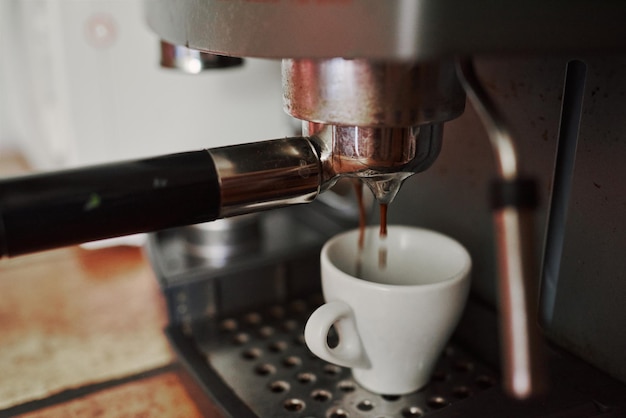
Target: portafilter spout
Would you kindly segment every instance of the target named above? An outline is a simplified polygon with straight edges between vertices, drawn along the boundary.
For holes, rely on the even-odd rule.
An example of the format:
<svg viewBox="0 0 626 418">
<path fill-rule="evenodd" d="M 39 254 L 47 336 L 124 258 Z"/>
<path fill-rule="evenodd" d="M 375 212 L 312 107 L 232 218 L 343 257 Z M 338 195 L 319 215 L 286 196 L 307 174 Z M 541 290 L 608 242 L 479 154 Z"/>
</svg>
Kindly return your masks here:
<svg viewBox="0 0 626 418">
<path fill-rule="evenodd" d="M 458 80 L 453 61 L 424 62 L 334 58 L 324 59 L 307 59 L 299 58 L 282 60 L 284 104 L 286 112 L 304 121 L 304 131 L 315 134 L 322 144 L 323 162 L 323 175 L 329 178 L 351 176 L 360 178 L 369 186 L 379 203 L 388 204 L 394 199 L 403 181 L 410 176 L 426 169 L 434 162 L 440 152 L 443 122 L 456 118 L 464 111 L 465 94 Z"/>
<path fill-rule="evenodd" d="M 392 201 L 400 189 L 402 182 L 413 174 L 426 170 L 436 159 L 441 149 L 443 130 L 443 124 L 430 124 L 412 127 L 366 127 L 327 125 L 309 123 L 304 126 L 304 132 L 313 133 L 312 139 L 320 149 L 323 181 L 322 185 L 323 191 L 331 186 L 342 176 L 360 178 L 370 189 L 379 203 L 387 204 Z"/>
</svg>

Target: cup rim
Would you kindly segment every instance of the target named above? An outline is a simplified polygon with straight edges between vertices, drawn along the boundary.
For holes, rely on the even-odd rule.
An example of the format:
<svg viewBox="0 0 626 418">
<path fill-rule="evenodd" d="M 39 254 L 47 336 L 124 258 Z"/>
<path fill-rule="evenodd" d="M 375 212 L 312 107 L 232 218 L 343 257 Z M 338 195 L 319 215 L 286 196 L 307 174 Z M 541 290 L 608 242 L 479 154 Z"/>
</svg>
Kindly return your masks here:
<svg viewBox="0 0 626 418">
<path fill-rule="evenodd" d="M 388 231 L 395 229 L 409 229 L 436 235 L 450 242 L 458 247 L 462 252 L 466 261 L 461 269 L 451 276 L 435 283 L 413 284 L 391 284 L 375 282 L 361 279 L 345 272 L 331 262 L 328 253 L 329 247 L 345 236 L 351 234 L 358 233 L 358 228 L 354 228 L 343 232 L 334 236 L 325 243 L 321 252 L 321 263 L 330 268 L 345 280 L 364 286 L 379 289 L 385 289 L 389 291 L 423 290 L 452 286 L 465 279 L 469 279 L 469 274 L 472 267 L 472 259 L 467 249 L 457 240 L 443 233 L 434 230 L 408 225 L 394 224 L 388 226 Z M 366 231 L 374 229 L 378 230 L 378 225 L 371 225 L 366 227 Z"/>
</svg>

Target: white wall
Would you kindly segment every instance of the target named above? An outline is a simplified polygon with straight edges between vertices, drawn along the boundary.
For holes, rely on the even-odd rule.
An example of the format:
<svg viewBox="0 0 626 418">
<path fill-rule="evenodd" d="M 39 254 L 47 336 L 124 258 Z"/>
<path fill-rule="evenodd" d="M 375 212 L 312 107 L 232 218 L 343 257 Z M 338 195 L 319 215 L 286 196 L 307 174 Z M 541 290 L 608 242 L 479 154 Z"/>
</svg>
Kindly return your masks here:
<svg viewBox="0 0 626 418">
<path fill-rule="evenodd" d="M 86 164 L 274 138 L 291 134 L 292 124 L 283 112 L 279 62 L 248 60 L 243 68 L 211 71 L 196 77 L 158 68 L 159 40 L 147 27 L 144 20 L 141 0 L 0 0 L 3 32 L 8 32 L 10 48 L 2 48 L 3 56 L 10 50 L 10 59 L 3 59 L 1 100 L 2 144 L 19 143 L 34 166 L 43 169 Z"/>
</svg>

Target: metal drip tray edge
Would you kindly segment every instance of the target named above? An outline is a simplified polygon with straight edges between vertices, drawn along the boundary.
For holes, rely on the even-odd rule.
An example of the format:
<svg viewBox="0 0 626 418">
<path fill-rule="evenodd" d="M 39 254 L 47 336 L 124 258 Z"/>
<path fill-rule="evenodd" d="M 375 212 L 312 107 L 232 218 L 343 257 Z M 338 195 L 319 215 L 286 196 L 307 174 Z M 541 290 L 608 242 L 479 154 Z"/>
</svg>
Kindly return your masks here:
<svg viewBox="0 0 626 418">
<path fill-rule="evenodd" d="M 313 355 L 305 345 L 302 335 L 305 321 L 318 302 L 298 300 L 284 305 L 276 305 L 213 321 L 195 324 L 196 338 L 186 337 L 179 332 L 179 337 L 187 338 L 186 345 L 193 341 L 193 364 L 185 358 L 192 372 L 205 387 L 213 401 L 233 417 L 252 417 L 353 418 L 358 417 L 397 418 L 430 416 L 490 389 L 496 384 L 496 376 L 492 371 L 456 345 L 450 344 L 441 356 L 430 383 L 418 392 L 403 396 L 374 394 L 360 387 L 352 378 L 350 370 L 326 362 Z M 184 347 L 183 357 L 189 357 L 189 347 Z"/>
</svg>

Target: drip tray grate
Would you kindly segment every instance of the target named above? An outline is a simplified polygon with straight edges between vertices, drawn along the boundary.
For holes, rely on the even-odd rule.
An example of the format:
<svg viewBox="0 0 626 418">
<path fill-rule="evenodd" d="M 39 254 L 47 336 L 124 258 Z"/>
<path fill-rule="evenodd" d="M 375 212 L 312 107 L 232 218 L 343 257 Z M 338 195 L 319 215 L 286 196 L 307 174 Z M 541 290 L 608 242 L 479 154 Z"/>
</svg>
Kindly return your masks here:
<svg viewBox="0 0 626 418">
<path fill-rule="evenodd" d="M 496 382 L 495 375 L 486 367 L 478 363 L 462 350 L 452 345 L 448 346 L 440 358 L 430 383 L 420 391 L 407 395 L 378 395 L 363 389 L 352 379 L 350 370 L 326 362 L 313 355 L 305 345 L 303 335 L 304 325 L 312 309 L 321 303 L 318 297 L 310 303 L 299 300 L 284 306 L 276 306 L 235 317 L 225 318 L 216 324 L 218 331 L 209 339 L 198 343 L 212 367 L 233 390 L 242 401 L 260 417 L 347 418 L 363 417 L 390 418 L 422 417 L 470 397 L 493 386 Z"/>
</svg>

